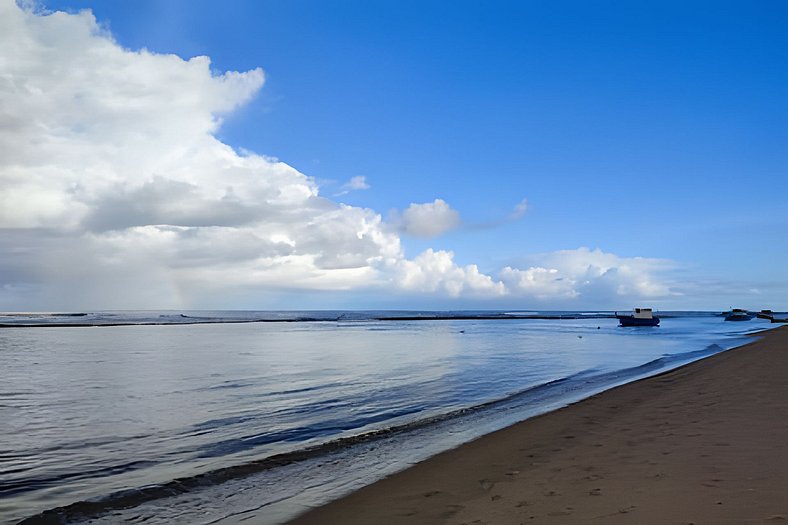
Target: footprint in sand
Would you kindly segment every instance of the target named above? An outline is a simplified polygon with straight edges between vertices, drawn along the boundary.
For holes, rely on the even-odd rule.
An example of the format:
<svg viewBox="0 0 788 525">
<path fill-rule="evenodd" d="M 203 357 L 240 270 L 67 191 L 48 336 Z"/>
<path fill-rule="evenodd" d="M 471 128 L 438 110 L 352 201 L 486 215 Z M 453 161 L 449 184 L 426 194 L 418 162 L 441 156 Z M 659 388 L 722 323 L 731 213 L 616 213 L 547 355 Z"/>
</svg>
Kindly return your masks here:
<svg viewBox="0 0 788 525">
<path fill-rule="evenodd" d="M 440 514 L 441 518 L 445 519 L 449 519 L 455 515 L 460 511 L 465 508 L 463 505 L 447 505 L 444 512 Z"/>
</svg>

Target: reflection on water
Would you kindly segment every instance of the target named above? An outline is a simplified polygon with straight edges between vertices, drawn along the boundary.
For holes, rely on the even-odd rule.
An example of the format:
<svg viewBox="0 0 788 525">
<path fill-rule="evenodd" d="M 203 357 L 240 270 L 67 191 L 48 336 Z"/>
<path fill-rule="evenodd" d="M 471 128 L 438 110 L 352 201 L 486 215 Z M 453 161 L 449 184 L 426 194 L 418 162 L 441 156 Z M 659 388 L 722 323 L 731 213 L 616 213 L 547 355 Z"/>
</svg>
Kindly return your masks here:
<svg viewBox="0 0 788 525">
<path fill-rule="evenodd" d="M 0 519 L 14 521 L 44 510 L 129 489 L 168 486 L 175 478 L 195 479 L 198 475 L 382 429 L 398 427 L 502 399 L 552 381 L 564 380 L 574 393 L 582 383 L 601 389 L 604 383 L 587 379 L 635 367 L 659 358 L 705 349 L 714 342 L 728 348 L 738 342 L 737 334 L 770 326 L 764 323 L 725 323 L 717 316 L 667 318 L 659 329 L 621 330 L 612 319 L 524 320 L 379 321 L 357 312 L 338 321 L 313 321 L 290 323 L 155 325 L 0 329 L 3 381 L 0 391 L 0 419 L 5 427 L 0 445 Z M 419 427 L 419 451 L 404 453 L 398 435 L 387 435 L 389 456 L 376 452 L 376 470 L 398 467 L 474 436 L 481 429 L 520 419 L 560 401 L 555 387 L 543 399 L 531 394 L 473 414 L 473 424 L 459 416 Z M 310 486 L 325 500 L 330 484 L 343 488 L 367 482 L 373 474 L 350 474 L 337 467 L 327 479 L 315 480 L 315 474 L 290 475 L 274 494 L 281 500 Z M 201 515 L 228 516 L 231 507 L 221 508 L 223 500 L 212 497 L 210 512 L 201 508 Z M 352 456 L 356 464 L 365 447 L 382 448 L 383 438 L 356 443 Z M 166 516 L 168 512 L 156 507 L 156 497 L 146 504 L 153 515 Z M 289 471 L 305 468 L 302 461 L 288 464 Z M 182 514 L 169 520 L 191 520 L 179 504 Z M 281 474 L 268 472 L 268 483 Z M 326 449 L 310 461 L 321 461 Z M 222 476 L 225 491 L 230 474 Z M 343 448 L 330 454 L 349 454 Z"/>
</svg>

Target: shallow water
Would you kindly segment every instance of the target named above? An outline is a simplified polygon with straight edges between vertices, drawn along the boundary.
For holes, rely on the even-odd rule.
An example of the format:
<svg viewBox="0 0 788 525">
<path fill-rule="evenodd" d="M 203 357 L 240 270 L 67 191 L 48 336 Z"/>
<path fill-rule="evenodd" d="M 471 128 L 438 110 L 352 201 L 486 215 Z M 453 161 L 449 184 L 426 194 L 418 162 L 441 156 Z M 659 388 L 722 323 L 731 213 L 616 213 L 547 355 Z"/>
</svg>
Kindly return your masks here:
<svg viewBox="0 0 788 525">
<path fill-rule="evenodd" d="M 76 316 L 6 316 L 3 322 L 49 326 L 0 328 L 0 354 L 4 377 L 0 390 L 0 418 L 4 427 L 0 444 L 0 520 L 11 523 L 57 507 L 90 500 L 52 515 L 67 521 L 211 523 L 251 516 L 258 523 L 276 523 L 307 505 L 318 504 L 435 453 L 501 427 L 621 383 L 650 374 L 741 344 L 743 333 L 771 327 L 767 322 L 725 323 L 721 317 L 698 313 L 664 317 L 660 328 L 623 329 L 614 319 L 573 313 L 574 319 L 491 319 L 380 321 L 381 312 L 276 313 L 272 312 L 112 312 Z M 280 322 L 185 324 L 181 323 L 262 320 L 297 320 Z M 100 324 L 130 324 L 123 326 L 50 326 L 82 323 L 86 320 Z"/>
</svg>

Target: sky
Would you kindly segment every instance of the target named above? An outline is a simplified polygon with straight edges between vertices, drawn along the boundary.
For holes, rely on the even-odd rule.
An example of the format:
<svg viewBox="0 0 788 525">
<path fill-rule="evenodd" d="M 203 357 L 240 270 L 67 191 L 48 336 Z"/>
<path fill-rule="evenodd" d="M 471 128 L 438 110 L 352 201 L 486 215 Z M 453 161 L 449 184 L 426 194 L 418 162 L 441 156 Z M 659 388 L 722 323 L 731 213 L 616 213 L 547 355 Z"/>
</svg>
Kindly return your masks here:
<svg viewBox="0 0 788 525">
<path fill-rule="evenodd" d="M 174 309 L 626 309 L 643 305 L 665 310 L 788 309 L 788 206 L 788 6 L 784 2 L 456 1 L 184 1 L 0 0 L 0 310 Z"/>
</svg>

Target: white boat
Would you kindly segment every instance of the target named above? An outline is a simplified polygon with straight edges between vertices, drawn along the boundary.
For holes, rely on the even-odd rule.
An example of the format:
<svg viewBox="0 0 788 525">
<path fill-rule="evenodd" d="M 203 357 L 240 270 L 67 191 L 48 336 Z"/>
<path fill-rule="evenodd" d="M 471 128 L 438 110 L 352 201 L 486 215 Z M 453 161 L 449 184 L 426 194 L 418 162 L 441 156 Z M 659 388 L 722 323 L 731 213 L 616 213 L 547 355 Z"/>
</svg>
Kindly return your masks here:
<svg viewBox="0 0 788 525">
<path fill-rule="evenodd" d="M 659 317 L 654 316 L 651 308 L 634 308 L 633 314 L 625 315 L 620 315 L 616 312 L 615 314 L 620 323 L 620 326 L 658 326 L 660 321 Z"/>
</svg>

